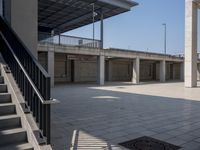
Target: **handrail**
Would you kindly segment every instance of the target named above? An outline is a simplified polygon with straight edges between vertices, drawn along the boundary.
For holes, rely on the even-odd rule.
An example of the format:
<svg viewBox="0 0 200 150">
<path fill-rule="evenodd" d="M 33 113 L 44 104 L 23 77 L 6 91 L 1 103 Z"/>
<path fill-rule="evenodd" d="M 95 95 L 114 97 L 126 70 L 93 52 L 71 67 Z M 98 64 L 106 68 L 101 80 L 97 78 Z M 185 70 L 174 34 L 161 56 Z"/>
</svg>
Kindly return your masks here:
<svg viewBox="0 0 200 150">
<path fill-rule="evenodd" d="M 38 38 L 40 43 L 46 43 L 55 44 L 71 46 L 75 46 L 91 48 L 100 48 L 100 45 L 101 41 L 96 39 L 92 39 L 81 37 L 72 36 L 66 35 L 62 35 L 56 34 L 58 35 L 53 35 L 49 33 L 47 33 L 39 32 L 39 34 Z"/>
<path fill-rule="evenodd" d="M 5 38 L 1 31 L 0 30 L 0 34 L 6 43 L 15 59 L 20 67 L 21 69 L 24 73 L 26 77 L 30 83 L 32 87 L 42 103 L 42 104 L 46 104 L 46 105 L 50 104 L 59 103 L 59 101 L 55 99 L 45 100 L 43 98 L 33 82 L 30 78 L 26 71 L 22 65 L 19 60 L 16 56 L 12 48 L 8 42 Z"/>
<path fill-rule="evenodd" d="M 50 77 L 48 74 L 37 61 L 36 59 L 19 38 L 12 28 L 8 24 L 1 16 L 0 18 L 0 46 L 2 55 L 9 67 L 24 97 L 25 102 L 27 109 L 31 112 L 35 119 L 41 132 L 41 136 L 45 138 L 47 144 L 50 144 L 51 136 L 51 109 L 50 104 L 57 103 L 56 100 L 50 98 Z"/>
<path fill-rule="evenodd" d="M 15 32 L 11 27 L 10 29 L 12 33 L 13 35 L 14 33 L 14 37 L 17 38 L 18 42 L 19 41 L 23 48 L 25 48 L 27 53 L 29 54 L 34 62 L 40 70 L 40 72 L 41 70 L 44 76 L 45 74 L 45 77 L 50 77 L 50 76 L 42 66 L 41 66 L 33 55 L 24 44 L 20 38 L 18 38 L 17 34 Z M 3 16 L 0 16 L 0 22 L 2 22 L 6 24 L 8 27 L 9 25 L 7 24 L 9 24 L 6 20 L 1 17 Z"/>
</svg>

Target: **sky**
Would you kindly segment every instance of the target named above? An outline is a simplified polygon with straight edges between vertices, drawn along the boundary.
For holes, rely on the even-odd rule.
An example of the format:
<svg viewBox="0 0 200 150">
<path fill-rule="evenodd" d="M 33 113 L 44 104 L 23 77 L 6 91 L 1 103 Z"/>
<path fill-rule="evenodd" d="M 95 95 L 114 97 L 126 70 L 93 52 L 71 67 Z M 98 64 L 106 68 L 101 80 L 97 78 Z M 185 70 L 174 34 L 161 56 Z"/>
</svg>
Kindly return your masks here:
<svg viewBox="0 0 200 150">
<path fill-rule="evenodd" d="M 153 52 L 164 53 L 164 26 L 161 24 L 166 23 L 167 25 L 167 53 L 172 54 L 178 54 L 183 53 L 184 47 L 184 4 L 185 0 L 134 0 L 140 4 L 135 7 L 129 12 L 124 13 L 105 20 L 104 23 L 104 48 L 119 48 L 133 50 Z M 66 33 L 67 35 L 71 35 L 90 38 L 93 36 L 92 31 L 93 30 L 92 25 L 88 25 L 72 31 Z M 100 27 L 100 23 L 95 23 L 95 38 L 99 39 Z"/>
</svg>

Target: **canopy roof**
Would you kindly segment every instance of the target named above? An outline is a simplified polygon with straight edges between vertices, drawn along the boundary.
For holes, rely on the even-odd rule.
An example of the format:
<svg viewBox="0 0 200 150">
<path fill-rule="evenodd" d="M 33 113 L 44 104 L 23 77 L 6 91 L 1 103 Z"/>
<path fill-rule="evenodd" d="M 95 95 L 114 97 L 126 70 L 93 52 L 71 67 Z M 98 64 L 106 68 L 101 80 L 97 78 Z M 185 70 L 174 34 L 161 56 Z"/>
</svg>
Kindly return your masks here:
<svg viewBox="0 0 200 150">
<path fill-rule="evenodd" d="M 49 31 L 54 30 L 57 32 L 64 32 L 72 30 L 92 23 L 93 21 L 92 17 L 93 3 L 94 5 L 95 13 L 97 14 L 95 17 L 95 21 L 99 21 L 101 17 L 100 12 L 103 12 L 104 16 L 104 19 L 107 18 L 129 11 L 132 7 L 137 5 L 137 3 L 132 1 L 133 0 L 38 0 L 38 17 L 39 31 L 44 32 L 51 32 Z"/>
</svg>

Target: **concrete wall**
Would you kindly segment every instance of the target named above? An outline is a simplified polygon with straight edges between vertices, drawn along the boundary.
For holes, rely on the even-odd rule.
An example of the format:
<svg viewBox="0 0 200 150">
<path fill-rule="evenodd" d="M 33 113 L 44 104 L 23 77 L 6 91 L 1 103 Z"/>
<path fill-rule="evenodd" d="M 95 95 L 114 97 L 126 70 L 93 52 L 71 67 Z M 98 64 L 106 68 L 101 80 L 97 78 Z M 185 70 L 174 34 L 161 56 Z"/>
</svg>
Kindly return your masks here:
<svg viewBox="0 0 200 150">
<path fill-rule="evenodd" d="M 0 15 L 3 16 L 3 0 L 0 0 Z"/>
<path fill-rule="evenodd" d="M 131 71 L 132 73 L 131 69 L 132 65 L 130 60 L 119 60 L 115 59 L 117 60 L 108 60 L 110 61 L 109 64 L 110 62 L 109 66 L 106 66 L 106 68 L 108 68 L 109 73 L 107 74 L 106 72 L 106 75 L 110 76 L 109 77 L 109 81 L 131 81 L 131 75 L 132 77 Z"/>
<path fill-rule="evenodd" d="M 76 60 L 74 66 L 75 66 L 74 81 L 75 82 L 96 82 L 97 78 L 97 62 L 95 61 L 87 61 Z"/>
<path fill-rule="evenodd" d="M 181 71 L 181 63 L 179 63 L 167 62 L 166 65 L 166 80 L 181 80 L 181 73 L 180 75 Z"/>
<path fill-rule="evenodd" d="M 47 58 L 48 60 L 47 55 L 47 53 L 43 52 L 39 52 L 41 53 L 38 53 L 38 60 L 45 70 L 48 71 Z"/>
<path fill-rule="evenodd" d="M 55 83 L 64 82 L 71 82 L 71 61 L 67 59 L 67 55 L 63 55 L 63 54 L 56 53 L 55 56 L 55 69 L 54 71 Z"/>
<path fill-rule="evenodd" d="M 166 65 L 166 80 L 172 80 L 173 78 L 173 63 L 171 63 L 167 62 Z"/>
<path fill-rule="evenodd" d="M 180 76 L 181 70 L 181 64 L 180 63 L 177 63 L 173 64 L 173 79 L 176 80 L 181 80 L 181 74 Z"/>
<path fill-rule="evenodd" d="M 7 20 L 11 25 L 14 30 L 18 35 L 20 38 L 24 43 L 30 50 L 33 55 L 37 58 L 37 54 L 38 34 L 38 0 L 5 0 L 5 16 Z"/>
<path fill-rule="evenodd" d="M 146 81 L 155 80 L 156 73 L 155 72 L 155 68 L 154 68 L 155 66 L 153 62 L 147 61 L 141 61 L 140 64 L 140 81 Z"/>
</svg>

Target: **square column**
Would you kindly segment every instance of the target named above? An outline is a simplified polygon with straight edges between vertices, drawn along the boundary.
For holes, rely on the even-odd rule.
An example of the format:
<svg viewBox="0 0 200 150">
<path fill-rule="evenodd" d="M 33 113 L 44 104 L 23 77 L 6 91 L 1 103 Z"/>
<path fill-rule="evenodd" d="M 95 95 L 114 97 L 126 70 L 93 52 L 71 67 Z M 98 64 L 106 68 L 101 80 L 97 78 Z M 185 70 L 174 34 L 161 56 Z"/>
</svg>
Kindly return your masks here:
<svg viewBox="0 0 200 150">
<path fill-rule="evenodd" d="M 105 79 L 105 56 L 101 55 L 99 56 L 97 56 L 97 83 L 100 85 L 104 85 Z"/>
<path fill-rule="evenodd" d="M 180 65 L 180 80 L 183 81 L 184 81 L 184 62 L 181 62 Z"/>
<path fill-rule="evenodd" d="M 137 58 L 133 60 L 132 76 L 132 83 L 137 84 L 139 84 L 140 80 L 140 59 L 138 56 Z"/>
<path fill-rule="evenodd" d="M 185 12 L 186 10 L 185 17 L 185 76 L 185 87 L 193 87 L 197 86 L 197 16 L 198 18 L 197 4 L 192 0 L 186 0 L 185 3 Z"/>
<path fill-rule="evenodd" d="M 48 72 L 51 78 L 51 87 L 54 87 L 54 66 L 55 68 L 54 64 L 55 58 L 54 48 L 49 48 L 48 50 L 48 54 L 47 58 L 48 56 L 47 62 L 48 60 Z"/>
<path fill-rule="evenodd" d="M 165 82 L 166 80 L 166 62 L 167 61 L 163 60 L 161 61 L 160 62 L 160 82 Z"/>
</svg>

